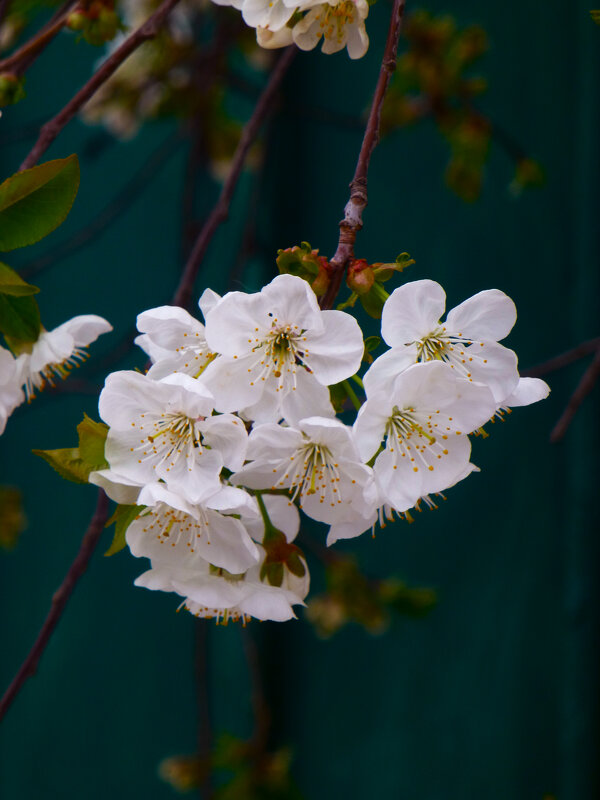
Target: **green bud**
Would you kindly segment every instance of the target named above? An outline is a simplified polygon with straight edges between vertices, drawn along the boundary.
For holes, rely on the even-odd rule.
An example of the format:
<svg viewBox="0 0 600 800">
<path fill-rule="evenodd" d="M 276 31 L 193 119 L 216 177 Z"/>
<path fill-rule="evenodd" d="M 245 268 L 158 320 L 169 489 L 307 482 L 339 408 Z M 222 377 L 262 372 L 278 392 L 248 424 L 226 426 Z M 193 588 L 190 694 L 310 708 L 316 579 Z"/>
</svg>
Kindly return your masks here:
<svg viewBox="0 0 600 800">
<path fill-rule="evenodd" d="M 6 72 L 0 74 L 0 107 L 15 104 L 25 97 L 24 85 L 25 81 L 25 77 L 16 75 L 12 73 Z"/>
<path fill-rule="evenodd" d="M 80 9 L 76 9 L 68 15 L 65 26 L 74 31 L 82 31 L 88 25 L 88 18 L 84 11 Z"/>
</svg>

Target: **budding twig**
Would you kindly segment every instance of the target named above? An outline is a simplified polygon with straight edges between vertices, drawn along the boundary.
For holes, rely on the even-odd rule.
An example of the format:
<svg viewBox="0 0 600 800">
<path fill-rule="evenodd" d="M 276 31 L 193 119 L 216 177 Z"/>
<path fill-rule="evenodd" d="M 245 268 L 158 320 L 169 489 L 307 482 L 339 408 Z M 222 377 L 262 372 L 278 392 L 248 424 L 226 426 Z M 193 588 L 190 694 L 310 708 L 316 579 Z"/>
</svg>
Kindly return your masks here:
<svg viewBox="0 0 600 800">
<path fill-rule="evenodd" d="M 399 36 L 405 8 L 405 0 L 394 0 L 387 40 L 371 107 L 353 179 L 350 185 L 350 198 L 344 210 L 344 219 L 339 223 L 340 233 L 336 253 L 330 261 L 331 273 L 329 286 L 320 303 L 322 309 L 332 308 L 350 259 L 354 256 L 354 245 L 357 233 L 363 227 L 362 213 L 368 201 L 367 180 L 369 166 L 372 154 L 379 140 L 381 112 L 385 95 L 392 75 L 395 70 Z"/>
<path fill-rule="evenodd" d="M 196 240 L 184 269 L 181 279 L 173 298 L 173 304 L 185 308 L 189 304 L 198 270 L 213 236 L 220 224 L 227 219 L 233 194 L 243 167 L 246 157 L 258 134 L 264 120 L 273 102 L 284 76 L 296 53 L 296 47 L 290 46 L 283 52 L 272 72 L 268 82 L 257 103 L 250 119 L 244 128 L 233 158 L 231 168 L 215 206 L 206 221 Z"/>
<path fill-rule="evenodd" d="M 126 59 L 142 44 L 156 36 L 170 13 L 179 0 L 164 0 L 157 10 L 116 49 L 102 64 L 92 77 L 71 99 L 58 114 L 42 127 L 38 140 L 20 167 L 20 172 L 35 165 L 61 131 L 82 107 L 111 76 Z"/>
<path fill-rule="evenodd" d="M 34 644 L 9 687 L 0 701 L 0 720 L 2 719 L 26 680 L 35 673 L 40 660 L 53 632 L 63 613 L 66 605 L 79 579 L 86 569 L 105 525 L 108 514 L 108 501 L 104 492 L 99 489 L 96 509 L 84 536 L 78 553 L 71 565 L 62 583 L 53 596 L 50 610 Z"/>
<path fill-rule="evenodd" d="M 65 6 L 29 40 L 22 45 L 17 51 L 7 58 L 0 60 L 0 72 L 5 72 L 11 70 L 22 72 L 25 66 L 29 66 L 35 59 L 50 43 L 65 25 L 68 16 L 76 3 L 72 1 Z"/>
</svg>

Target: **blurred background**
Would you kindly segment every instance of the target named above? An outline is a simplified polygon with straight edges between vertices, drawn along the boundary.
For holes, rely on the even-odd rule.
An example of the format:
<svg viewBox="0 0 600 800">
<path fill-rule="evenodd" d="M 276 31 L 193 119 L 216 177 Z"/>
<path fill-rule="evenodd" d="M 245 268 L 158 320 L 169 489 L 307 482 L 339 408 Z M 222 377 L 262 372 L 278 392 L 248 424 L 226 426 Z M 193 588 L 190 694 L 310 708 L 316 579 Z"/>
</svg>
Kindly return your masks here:
<svg viewBox="0 0 600 800">
<path fill-rule="evenodd" d="M 589 363 L 589 356 L 544 377 L 553 389 L 548 401 L 517 411 L 474 442 L 473 461 L 483 469 L 453 489 L 438 509 L 335 547 L 334 559 L 322 550 L 326 531 L 315 526 L 304 535 L 313 580 L 308 607 L 295 622 L 220 626 L 177 612 L 178 597 L 135 588 L 132 580 L 146 568 L 126 551 L 104 559 L 112 534 L 107 530 L 63 617 L 33 679 L 28 681 L 0 728 L 0 797 L 169 800 L 188 787 L 192 796 L 235 798 L 395 798 L 407 800 L 589 800 L 599 795 L 599 633 L 598 386 L 594 387 L 561 442 L 550 444 L 549 435 Z M 402 278 L 432 278 L 446 287 L 449 308 L 481 289 L 499 287 L 515 300 L 520 317 L 508 340 L 526 370 L 599 334 L 600 192 L 600 32 L 583 0 L 484 4 L 470 0 L 407 2 L 408 24 L 400 44 L 401 63 L 384 110 L 385 134 L 372 159 L 365 223 L 355 252 L 370 261 L 391 261 L 404 250 L 416 260 Z M 8 685 L 38 632 L 94 509 L 95 489 L 66 483 L 30 450 L 73 446 L 82 411 L 97 419 L 97 393 L 108 371 L 144 366 L 145 357 L 128 346 L 138 312 L 170 301 L 189 247 L 216 198 L 231 153 L 264 81 L 269 62 L 237 34 L 216 40 L 219 19 L 193 26 L 192 43 L 205 53 L 213 45 L 226 61 L 208 105 L 199 107 L 175 91 L 133 112 L 126 90 L 120 109 L 101 104 L 63 130 L 46 158 L 80 155 L 82 180 L 73 211 L 62 228 L 34 247 L 11 254 L 11 263 L 39 288 L 43 323 L 48 329 L 81 312 L 101 314 L 115 329 L 91 347 L 91 358 L 59 391 L 45 394 L 12 415 L 1 441 L 0 484 L 21 490 L 27 523 L 19 539 L 0 551 L 0 686 Z M 299 52 L 235 194 L 230 220 L 217 232 L 200 272 L 197 288 L 256 290 L 276 274 L 276 250 L 306 242 L 332 256 L 385 40 L 391 4 L 378 0 L 366 22 L 372 45 L 363 60 Z M 0 124 L 2 179 L 16 171 L 40 128 L 89 76 L 103 50 L 65 30 L 27 71 L 26 98 L 5 108 Z M 24 9 L 29 34 L 49 15 Z M 379 324 L 360 312 L 361 322 L 374 334 Z"/>
</svg>

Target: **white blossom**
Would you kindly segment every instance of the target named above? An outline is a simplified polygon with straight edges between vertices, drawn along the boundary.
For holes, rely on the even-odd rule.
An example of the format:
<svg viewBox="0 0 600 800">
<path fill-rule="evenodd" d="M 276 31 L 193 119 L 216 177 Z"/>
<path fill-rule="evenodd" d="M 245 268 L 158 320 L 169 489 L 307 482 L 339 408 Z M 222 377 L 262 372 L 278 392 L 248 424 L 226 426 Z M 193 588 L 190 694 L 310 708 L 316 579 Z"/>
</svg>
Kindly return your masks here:
<svg viewBox="0 0 600 800">
<path fill-rule="evenodd" d="M 471 446 L 467 435 L 482 426 L 494 414 L 495 402 L 490 390 L 482 384 L 468 382 L 458 377 L 448 364 L 436 361 L 411 366 L 396 378 L 391 389 L 371 395 L 361 409 L 354 425 L 355 440 L 362 458 L 366 461 L 376 455 L 374 473 L 384 501 L 400 513 L 413 507 L 420 497 L 442 491 L 460 480 L 469 466 Z M 383 450 L 378 452 L 383 441 Z"/>
<path fill-rule="evenodd" d="M 252 502 L 246 493 L 233 487 L 223 487 L 202 503 L 192 504 L 177 492 L 169 491 L 164 485 L 156 483 L 143 488 L 137 502 L 146 507 L 128 528 L 125 536 L 133 556 L 150 558 L 152 563 L 152 580 L 158 588 L 170 591 L 176 582 L 192 579 L 197 571 L 203 572 L 205 561 L 234 573 L 242 573 L 259 561 L 259 551 L 240 520 L 229 514 L 238 513 Z"/>
<path fill-rule="evenodd" d="M 66 378 L 72 368 L 87 358 L 86 347 L 97 339 L 99 335 L 111 331 L 113 327 L 104 319 L 95 315 L 82 315 L 73 318 L 50 331 L 42 330 L 38 339 L 32 346 L 30 352 L 22 353 L 17 360 L 18 380 L 25 388 L 28 399 L 35 397 L 35 389 L 43 389 L 46 383 L 54 384 L 56 378 Z"/>
<path fill-rule="evenodd" d="M 362 463 L 352 437 L 352 430 L 336 419 L 312 417 L 299 421 L 296 428 L 267 423 L 256 428 L 249 437 L 248 464 L 231 477 L 231 482 L 255 489 L 291 489 L 293 499 L 298 497 L 301 509 L 314 520 L 330 523 L 345 520 L 369 513 L 375 508 L 376 493 L 372 470 Z"/>
<path fill-rule="evenodd" d="M 16 360 L 10 352 L 4 348 L 0 347 L 0 435 L 4 432 L 6 424 L 8 418 L 15 408 L 23 402 L 25 398 L 20 386 Z"/>
<path fill-rule="evenodd" d="M 326 386 L 342 381 L 356 372 L 360 365 L 364 346 L 360 329 L 354 318 L 344 312 L 331 310 L 321 311 L 313 291 L 306 281 L 292 275 L 279 275 L 258 293 L 229 292 L 206 316 L 206 339 L 211 350 L 223 354 L 206 368 L 201 378 L 217 398 L 215 406 L 219 411 L 240 411 L 248 418 L 261 422 L 276 421 L 284 417 L 291 422 L 311 414 L 334 416 Z"/>
<path fill-rule="evenodd" d="M 328 54 L 332 54 L 346 47 L 351 60 L 361 58 L 367 51 L 369 43 L 364 21 L 368 14 L 369 6 L 366 0 L 343 0 L 339 2 L 306 2 L 301 5 L 301 10 L 310 9 L 306 15 L 293 26 L 292 33 L 294 42 L 301 50 L 313 50 L 323 38 L 322 52 Z"/>
<path fill-rule="evenodd" d="M 451 310 L 443 323 L 439 321 L 444 312 L 446 299 L 444 289 L 437 283 L 429 279 L 407 283 L 393 291 L 383 307 L 381 336 L 392 349 L 376 360 L 364 377 L 367 394 L 390 387 L 397 375 L 415 362 L 444 361 L 465 380 L 488 385 L 499 405 L 515 390 L 519 378 L 516 353 L 497 343 L 508 335 L 516 320 L 516 311 L 513 301 L 501 291 L 494 289 L 480 292 Z"/>
<path fill-rule="evenodd" d="M 100 416 L 110 426 L 105 447 L 106 459 L 114 472 L 142 485 L 162 480 L 182 493 L 191 502 L 200 502 L 219 488 L 221 468 L 237 469 L 243 464 L 247 440 L 244 424 L 238 417 L 228 414 L 211 416 L 214 403 L 213 397 L 204 385 L 184 373 L 177 373 L 158 381 L 134 371 L 121 371 L 109 375 L 99 401 Z"/>
</svg>

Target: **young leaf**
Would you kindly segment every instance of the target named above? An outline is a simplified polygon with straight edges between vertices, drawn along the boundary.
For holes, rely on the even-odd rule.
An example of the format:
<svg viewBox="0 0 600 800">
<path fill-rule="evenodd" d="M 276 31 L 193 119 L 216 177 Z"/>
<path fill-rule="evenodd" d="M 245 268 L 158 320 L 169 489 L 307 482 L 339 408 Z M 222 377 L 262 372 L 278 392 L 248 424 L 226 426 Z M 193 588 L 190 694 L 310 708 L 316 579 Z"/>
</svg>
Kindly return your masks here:
<svg viewBox="0 0 600 800">
<path fill-rule="evenodd" d="M 65 449 L 45 450 L 35 450 L 31 451 L 42 458 L 62 477 L 73 482 L 84 484 L 88 483 L 88 476 L 91 471 L 81 459 L 78 448 L 63 448 Z"/>
<path fill-rule="evenodd" d="M 90 471 L 108 468 L 108 463 L 105 458 L 104 453 L 105 443 L 108 431 L 108 426 L 103 423 L 94 421 L 84 413 L 84 419 L 77 427 L 79 439 L 79 454 L 82 461 L 88 467 Z"/>
<path fill-rule="evenodd" d="M 0 186 L 0 251 L 7 251 L 33 244 L 46 236 L 58 227 L 65 219 L 71 208 L 78 190 L 80 176 L 77 156 L 74 154 L 65 159 L 53 160 L 16 174 L 4 181 Z"/>
<path fill-rule="evenodd" d="M 34 342 L 38 339 L 41 328 L 39 309 L 35 299 L 30 296 L 17 296 L 0 293 L 0 332 L 13 339 L 25 342 Z"/>
<path fill-rule="evenodd" d="M 39 292 L 39 288 L 25 282 L 15 271 L 5 264 L 0 261 L 0 293 L 15 296 L 23 296 L 35 294 Z"/>
<path fill-rule="evenodd" d="M 33 453 L 43 458 L 65 479 L 78 483 L 87 483 L 90 472 L 108 467 L 104 454 L 104 445 L 108 429 L 104 423 L 95 422 L 84 414 L 84 419 L 78 426 L 79 444 L 78 448 L 67 448 L 52 450 L 33 450 Z"/>
<path fill-rule="evenodd" d="M 126 532 L 129 526 L 140 514 L 144 510 L 145 506 L 129 505 L 118 505 L 114 513 L 108 521 L 105 527 L 109 527 L 113 522 L 115 525 L 115 530 L 113 540 L 110 547 L 104 554 L 106 556 L 111 556 L 123 549 L 126 545 Z"/>
</svg>

